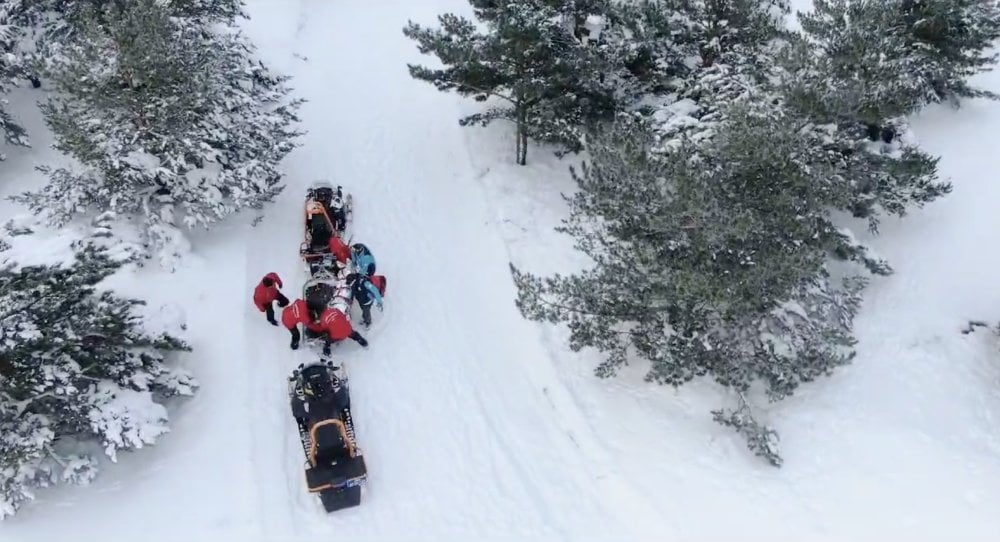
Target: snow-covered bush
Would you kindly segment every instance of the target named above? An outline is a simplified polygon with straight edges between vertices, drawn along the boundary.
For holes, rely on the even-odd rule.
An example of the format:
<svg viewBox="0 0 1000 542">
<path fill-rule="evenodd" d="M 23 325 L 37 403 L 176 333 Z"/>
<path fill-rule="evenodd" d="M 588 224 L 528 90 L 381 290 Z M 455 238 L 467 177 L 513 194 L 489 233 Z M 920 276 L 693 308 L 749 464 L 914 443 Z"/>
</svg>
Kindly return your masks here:
<svg viewBox="0 0 1000 542">
<path fill-rule="evenodd" d="M 583 45 L 576 35 L 578 27 L 575 19 L 587 5 L 571 6 L 569 2 L 546 0 L 470 0 L 478 20 L 485 29 L 479 30 L 474 22 L 452 13 L 439 16 L 440 28 L 430 29 L 411 22 L 404 29 L 404 34 L 417 42 L 420 53 L 435 55 L 445 67 L 440 69 L 409 65 L 411 75 L 416 79 L 428 82 L 443 91 L 452 90 L 481 102 L 494 98 L 500 103 L 483 112 L 460 119 L 462 125 L 486 125 L 497 119 L 513 122 L 516 127 L 516 163 L 525 165 L 529 138 L 559 145 L 562 151 L 576 152 L 582 149 L 581 128 L 591 119 L 609 113 L 614 105 L 612 85 L 602 77 L 608 66 L 599 49 Z"/>
<path fill-rule="evenodd" d="M 294 147 L 297 100 L 287 101 L 286 77 L 274 75 L 252 57 L 253 47 L 229 25 L 207 25 L 198 17 L 174 16 L 170 5 L 152 0 L 103 3 L 99 9 L 88 6 L 78 9 L 74 30 L 49 44 L 45 72 L 55 92 L 42 108 L 47 123 L 56 135 L 56 148 L 76 158 L 77 166 L 43 169 L 49 176 L 49 185 L 16 198 L 61 226 L 80 213 L 112 211 L 123 217 L 138 217 L 143 224 L 150 252 L 169 255 L 183 240 L 183 229 L 209 226 L 247 208 L 259 208 L 283 190 L 278 163 Z"/>
<path fill-rule="evenodd" d="M 129 257 L 111 254 L 94 238 L 72 243 L 73 255 L 65 261 L 22 266 L 12 248 L 34 243 L 36 235 L 21 227 L 0 240 L 0 518 L 15 513 L 19 506 L 33 497 L 34 489 L 62 482 L 87 482 L 97 473 L 98 459 L 86 452 L 87 444 L 99 446 L 113 462 L 117 453 L 152 444 L 168 430 L 168 415 L 160 400 L 169 396 L 193 394 L 197 384 L 187 372 L 168 367 L 165 362 L 172 353 L 190 349 L 181 339 L 152 329 L 136 311 L 143 301 L 123 298 L 99 288 L 99 283 L 118 269 Z"/>
</svg>

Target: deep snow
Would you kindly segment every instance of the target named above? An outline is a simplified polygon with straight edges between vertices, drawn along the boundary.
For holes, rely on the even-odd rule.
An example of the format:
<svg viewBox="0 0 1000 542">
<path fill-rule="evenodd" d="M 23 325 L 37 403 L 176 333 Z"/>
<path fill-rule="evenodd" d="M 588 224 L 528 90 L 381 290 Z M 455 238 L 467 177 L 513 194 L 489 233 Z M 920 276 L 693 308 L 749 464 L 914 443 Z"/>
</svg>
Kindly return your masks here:
<svg viewBox="0 0 1000 542">
<path fill-rule="evenodd" d="M 915 121 L 915 133 L 930 152 L 942 155 L 941 170 L 955 185 L 954 194 L 900 222 L 887 220 L 873 244 L 895 267 L 896 275 L 873 282 L 857 324 L 859 355 L 855 363 L 764 413 L 781 433 L 785 466 L 777 471 L 750 455 L 739 437 L 709 419 L 721 396 L 711 386 L 697 385 L 678 391 L 641 383 L 641 367 L 608 382 L 590 376 L 595 357 L 567 352 L 562 331 L 525 322 L 516 311 L 507 261 L 544 273 L 570 269 L 581 260 L 552 229 L 564 210 L 558 191 L 573 189 L 565 166 L 532 147 L 527 169 L 511 165 L 512 146 L 504 127 L 460 128 L 456 119 L 475 105 L 408 78 L 405 62 L 430 63 L 400 31 L 409 18 L 428 24 L 442 11 L 468 12 L 465 0 L 251 0 L 248 28 L 268 62 L 294 77 L 295 93 L 310 100 L 301 111 L 308 134 L 286 163 L 288 188 L 255 229 L 249 217 L 194 239 L 194 255 L 172 276 L 148 269 L 120 286 L 127 292 L 184 308 L 195 353 L 186 363 L 203 384 L 195 398 L 172 409 L 173 429 L 156 447 L 123 456 L 89 487 L 51 490 L 0 526 L 0 541 L 43 541 L 69 536 L 110 540 L 278 540 L 335 538 L 345 540 L 654 540 L 709 537 L 792 538 L 998 538 L 1000 528 L 1000 355 L 988 333 L 959 334 L 968 319 L 1000 321 L 1000 291 L 993 278 L 1000 238 L 1000 188 L 992 177 L 1000 162 L 990 143 L 1000 120 L 1000 103 L 971 102 L 960 111 L 934 107 Z M 297 258 L 303 189 L 319 178 L 341 183 L 356 196 L 355 238 L 369 245 L 389 280 L 385 314 L 376 313 L 367 351 L 350 342 L 337 348 L 349 367 L 358 437 L 370 468 L 369 486 L 362 507 L 326 516 L 303 486 L 301 453 L 285 397 L 285 376 L 309 354 L 289 351 L 286 331 L 270 327 L 250 303 L 251 288 L 268 270 L 280 273 L 291 296 L 304 278 Z M 990 74 L 980 83 L 1000 89 L 1000 74 Z"/>
</svg>

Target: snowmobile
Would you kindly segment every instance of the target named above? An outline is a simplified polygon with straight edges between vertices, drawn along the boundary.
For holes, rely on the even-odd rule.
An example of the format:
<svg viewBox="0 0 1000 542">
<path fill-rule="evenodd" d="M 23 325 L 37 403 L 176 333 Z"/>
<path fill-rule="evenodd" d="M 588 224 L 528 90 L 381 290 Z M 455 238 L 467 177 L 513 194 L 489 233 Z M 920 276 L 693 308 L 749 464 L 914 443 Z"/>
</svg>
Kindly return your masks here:
<svg viewBox="0 0 1000 542">
<path fill-rule="evenodd" d="M 300 247 L 300 255 L 307 264 L 311 275 L 334 269 L 335 259 L 330 252 L 328 244 L 331 237 L 335 235 L 348 244 L 347 229 L 353 218 L 353 198 L 351 194 L 344 195 L 342 186 L 334 187 L 327 182 L 315 182 L 307 191 L 305 205 L 304 240 Z"/>
<path fill-rule="evenodd" d="M 332 361 L 324 360 L 307 364 L 300 364 L 289 378 L 288 391 L 292 414 L 297 424 L 300 439 L 306 459 L 304 467 L 308 492 L 318 494 L 325 511 L 330 512 L 360 505 L 363 486 L 367 480 L 367 471 L 362 452 L 356 445 L 355 432 L 351 415 L 347 373 L 343 367 L 335 366 Z"/>
<path fill-rule="evenodd" d="M 344 313 L 350 321 L 350 313 L 353 303 L 353 293 L 345 278 L 341 276 L 334 276 L 328 273 L 320 273 L 304 283 L 302 293 L 302 298 L 309 306 L 322 306 L 334 309 Z M 315 332 L 306 327 L 304 333 L 304 338 L 307 345 L 314 346 L 320 346 L 323 342 L 324 334 Z"/>
</svg>

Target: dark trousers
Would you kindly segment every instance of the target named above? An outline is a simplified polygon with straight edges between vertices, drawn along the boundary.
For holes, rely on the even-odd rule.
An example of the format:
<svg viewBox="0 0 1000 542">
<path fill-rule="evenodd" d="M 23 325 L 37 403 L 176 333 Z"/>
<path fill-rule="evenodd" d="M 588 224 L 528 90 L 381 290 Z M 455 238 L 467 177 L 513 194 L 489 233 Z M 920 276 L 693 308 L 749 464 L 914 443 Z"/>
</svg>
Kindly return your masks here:
<svg viewBox="0 0 1000 542">
<path fill-rule="evenodd" d="M 369 302 L 368 304 L 360 304 L 362 312 L 362 322 L 366 325 L 371 325 L 371 308 L 373 303 Z"/>
<path fill-rule="evenodd" d="M 273 303 L 269 303 L 265 309 L 265 314 L 268 322 L 272 323 L 276 323 L 274 311 L 273 307 Z M 278 296 L 276 300 L 279 307 L 284 307 L 289 304 L 289 300 L 284 295 L 279 292 Z"/>
</svg>

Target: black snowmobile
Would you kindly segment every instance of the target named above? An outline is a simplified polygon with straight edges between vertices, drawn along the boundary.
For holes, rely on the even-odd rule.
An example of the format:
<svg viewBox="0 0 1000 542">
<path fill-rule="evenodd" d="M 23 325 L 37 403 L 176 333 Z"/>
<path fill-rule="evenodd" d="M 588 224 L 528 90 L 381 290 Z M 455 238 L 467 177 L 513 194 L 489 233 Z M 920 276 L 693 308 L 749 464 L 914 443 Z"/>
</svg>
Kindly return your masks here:
<svg viewBox="0 0 1000 542">
<path fill-rule="evenodd" d="M 346 371 L 327 361 L 298 366 L 289 379 L 289 392 L 292 414 L 297 423 L 301 442 L 306 456 L 305 473 L 308 492 L 317 493 L 326 511 L 331 512 L 360 505 L 362 486 L 367 481 L 367 471 L 362 453 L 356 446 Z"/>
</svg>

